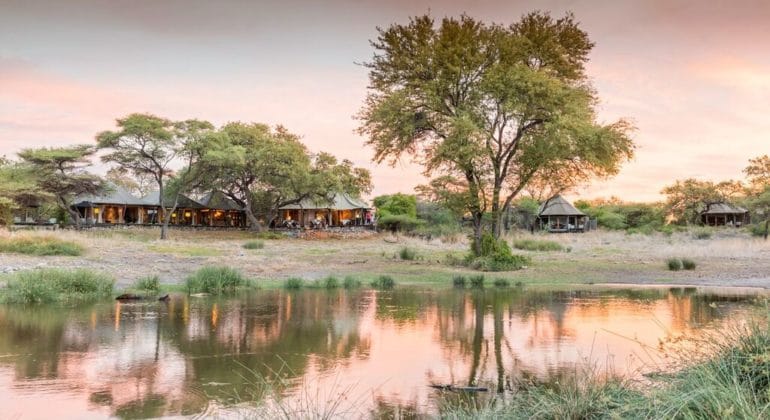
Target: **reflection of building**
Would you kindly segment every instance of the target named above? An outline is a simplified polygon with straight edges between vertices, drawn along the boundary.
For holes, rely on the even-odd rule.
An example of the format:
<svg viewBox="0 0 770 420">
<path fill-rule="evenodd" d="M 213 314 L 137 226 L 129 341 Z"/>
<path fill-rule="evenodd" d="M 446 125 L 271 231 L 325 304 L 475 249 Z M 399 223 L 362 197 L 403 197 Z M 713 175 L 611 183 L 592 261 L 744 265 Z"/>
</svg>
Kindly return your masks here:
<svg viewBox="0 0 770 420">
<path fill-rule="evenodd" d="M 112 185 L 107 193 L 98 196 L 86 195 L 77 197 L 74 206 L 87 224 L 116 224 L 139 225 L 158 224 L 162 222 L 165 213 L 173 210 L 170 221 L 170 225 L 192 226 L 245 227 L 246 223 L 244 211 L 220 192 L 212 192 L 197 200 L 181 195 L 177 198 L 177 207 L 173 209 L 173 198 L 165 199 L 166 209 L 160 209 L 158 191 L 151 192 L 145 197 L 136 197 L 121 187 Z"/>
</svg>

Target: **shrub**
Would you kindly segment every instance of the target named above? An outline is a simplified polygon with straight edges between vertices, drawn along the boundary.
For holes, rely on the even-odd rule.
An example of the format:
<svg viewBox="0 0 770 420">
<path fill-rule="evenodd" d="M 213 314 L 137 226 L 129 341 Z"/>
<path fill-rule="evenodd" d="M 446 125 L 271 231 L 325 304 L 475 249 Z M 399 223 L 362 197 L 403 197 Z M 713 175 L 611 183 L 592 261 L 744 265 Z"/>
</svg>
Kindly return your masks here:
<svg viewBox="0 0 770 420">
<path fill-rule="evenodd" d="M 666 260 L 667 266 L 670 271 L 678 271 L 682 269 L 682 262 L 680 259 L 676 258 L 670 258 Z"/>
<path fill-rule="evenodd" d="M 472 276 L 468 279 L 470 280 L 471 287 L 476 288 L 482 288 L 484 287 L 485 279 L 484 275 L 474 275 L 476 276 Z"/>
<path fill-rule="evenodd" d="M 604 211 L 597 215 L 597 225 L 613 230 L 621 230 L 626 228 L 627 226 L 625 217 L 621 214 L 608 211 Z"/>
<path fill-rule="evenodd" d="M 510 283 L 508 279 L 502 278 L 496 278 L 493 283 L 495 287 L 509 287 L 510 285 Z"/>
<path fill-rule="evenodd" d="M 417 253 L 415 249 L 408 247 L 402 247 L 399 252 L 399 257 L 403 260 L 413 260 L 417 259 Z"/>
<path fill-rule="evenodd" d="M 47 303 L 71 300 L 86 301 L 109 297 L 113 294 L 114 281 L 106 275 L 83 269 L 70 270 L 54 269 L 22 271 L 10 278 L 5 289 L 0 289 L 0 299 L 5 303 Z"/>
<path fill-rule="evenodd" d="M 764 237 L 767 233 L 766 229 L 768 225 L 764 223 L 757 223 L 749 226 L 749 231 L 752 236 L 757 237 Z"/>
<path fill-rule="evenodd" d="M 701 229 L 696 229 L 693 233 L 693 238 L 700 240 L 710 239 L 712 236 L 712 232 L 710 229 L 706 228 L 699 228 Z"/>
<path fill-rule="evenodd" d="M 274 240 L 285 239 L 286 237 L 287 236 L 279 232 L 267 231 L 262 231 L 264 232 L 260 232 L 255 235 L 257 239 L 270 240 Z"/>
<path fill-rule="evenodd" d="M 334 289 L 339 288 L 340 284 L 337 278 L 332 276 L 328 276 L 330 277 L 326 277 L 323 281 L 323 284 L 324 288 L 329 289 Z"/>
<path fill-rule="evenodd" d="M 343 287 L 346 289 L 350 289 L 357 288 L 361 286 L 361 281 L 351 276 L 346 276 L 343 281 Z"/>
<path fill-rule="evenodd" d="M 411 216 L 403 214 L 399 214 L 397 215 L 389 215 L 380 217 L 377 222 L 377 227 L 393 231 L 410 231 L 415 229 L 420 226 L 423 222 Z"/>
<path fill-rule="evenodd" d="M 147 276 L 139 279 L 134 283 L 133 288 L 138 290 L 156 293 L 160 290 L 160 279 L 156 274 L 155 276 Z"/>
<path fill-rule="evenodd" d="M 480 251 L 476 252 L 473 248 L 473 244 L 470 254 L 466 257 L 465 264 L 477 270 L 488 271 L 507 271 L 519 269 L 529 263 L 529 258 L 521 255 L 513 255 L 507 243 L 503 240 L 498 240 L 492 234 L 486 233 L 482 236 Z"/>
<path fill-rule="evenodd" d="M 389 276 L 384 275 L 379 277 L 370 283 L 372 287 L 378 289 L 392 289 L 396 284 L 393 278 Z"/>
<path fill-rule="evenodd" d="M 694 270 L 696 267 L 696 262 L 692 260 L 687 258 L 683 258 L 682 260 L 681 258 L 682 267 L 683 269 L 688 270 Z"/>
<path fill-rule="evenodd" d="M 304 285 L 305 281 L 301 278 L 294 277 L 287 279 L 284 286 L 286 289 L 290 289 L 294 290 L 301 289 Z"/>
<path fill-rule="evenodd" d="M 467 280 L 465 276 L 455 276 L 453 279 L 453 286 L 457 288 L 465 288 L 466 286 L 466 282 Z"/>
<path fill-rule="evenodd" d="M 514 248 L 523 250 L 536 251 L 560 251 L 564 250 L 563 246 L 557 242 L 548 240 L 522 239 L 513 242 Z"/>
<path fill-rule="evenodd" d="M 243 248 L 248 249 L 263 249 L 265 245 L 263 240 L 253 240 L 252 241 L 246 242 L 243 246 Z"/>
<path fill-rule="evenodd" d="M 200 269 L 191 275 L 186 280 L 186 287 L 189 293 L 207 293 L 217 295 L 234 291 L 237 287 L 246 286 L 247 281 L 240 272 L 229 267 L 219 266 L 208 266 Z"/>
<path fill-rule="evenodd" d="M 5 239 L 0 239 L 0 252 L 16 253 L 43 256 L 63 255 L 66 256 L 80 256 L 83 252 L 83 248 L 79 245 L 73 242 L 63 241 L 57 238 L 48 236 L 33 236 L 31 237 L 21 237 Z"/>
</svg>

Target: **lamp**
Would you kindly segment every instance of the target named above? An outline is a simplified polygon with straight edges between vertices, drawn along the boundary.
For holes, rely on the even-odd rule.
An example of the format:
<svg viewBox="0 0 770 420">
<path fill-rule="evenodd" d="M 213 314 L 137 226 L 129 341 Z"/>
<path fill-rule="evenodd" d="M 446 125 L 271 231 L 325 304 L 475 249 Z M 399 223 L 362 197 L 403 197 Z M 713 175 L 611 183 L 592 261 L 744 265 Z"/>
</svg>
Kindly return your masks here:
<svg viewBox="0 0 770 420">
<path fill-rule="evenodd" d="M 93 208 L 94 215 L 95 214 L 99 214 L 100 210 L 100 208 L 96 207 L 97 208 Z"/>
<path fill-rule="evenodd" d="M 188 212 L 185 212 L 184 215 L 187 219 L 188 218 L 192 215 L 191 214 L 188 210 Z"/>
</svg>

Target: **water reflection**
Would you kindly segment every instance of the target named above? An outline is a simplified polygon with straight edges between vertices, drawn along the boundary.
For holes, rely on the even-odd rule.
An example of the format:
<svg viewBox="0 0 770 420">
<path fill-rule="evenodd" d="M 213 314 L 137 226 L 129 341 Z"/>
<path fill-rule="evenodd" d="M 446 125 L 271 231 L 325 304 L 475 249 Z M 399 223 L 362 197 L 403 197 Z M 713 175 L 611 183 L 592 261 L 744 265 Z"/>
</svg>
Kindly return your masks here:
<svg viewBox="0 0 770 420">
<path fill-rule="evenodd" d="M 658 368 L 659 356 L 644 349 L 673 337 L 697 335 L 702 330 L 720 328 L 726 322 L 742 319 L 750 310 L 751 294 L 700 293 L 694 289 L 676 289 L 550 291 L 517 289 L 508 290 L 430 291 L 400 288 L 390 292 L 362 291 L 265 291 L 229 299 L 199 299 L 180 296 L 169 301 L 134 304 L 106 303 L 77 308 L 0 306 L 0 404 L 7 415 L 27 418 L 50 417 L 53 406 L 60 417 L 147 417 L 196 414 L 209 410 L 212 404 L 227 406 L 246 398 L 260 398 L 253 388 L 254 372 L 261 377 L 284 376 L 299 385 L 309 381 L 332 394 L 335 388 L 360 394 L 346 396 L 362 403 L 360 413 L 414 413 L 432 407 L 430 383 L 488 386 L 497 391 L 511 390 L 522 377 L 543 379 L 563 373 L 586 361 L 623 373 L 636 374 L 641 370 Z"/>
</svg>

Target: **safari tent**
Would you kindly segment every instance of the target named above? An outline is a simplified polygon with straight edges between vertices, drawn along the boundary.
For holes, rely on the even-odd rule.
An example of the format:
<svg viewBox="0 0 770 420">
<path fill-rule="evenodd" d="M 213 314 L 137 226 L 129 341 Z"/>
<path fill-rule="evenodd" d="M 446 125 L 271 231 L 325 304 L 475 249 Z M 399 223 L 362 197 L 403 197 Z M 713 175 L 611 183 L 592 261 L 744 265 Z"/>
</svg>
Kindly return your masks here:
<svg viewBox="0 0 770 420">
<path fill-rule="evenodd" d="M 541 229 L 555 233 L 578 232 L 586 231 L 588 218 L 586 214 L 577 209 L 560 195 L 556 195 L 542 203 L 538 211 L 538 221 Z"/>
<path fill-rule="evenodd" d="M 343 226 L 361 226 L 371 224 L 372 219 L 371 208 L 364 202 L 345 193 L 336 193 L 331 200 L 313 199 L 304 199 L 297 203 L 280 207 L 279 218 L 274 225 L 278 226 L 304 227 Z"/>
<path fill-rule="evenodd" d="M 701 213 L 701 220 L 704 225 L 713 226 L 726 226 L 739 227 L 744 225 L 750 223 L 750 217 L 747 209 L 724 202 L 708 203 L 705 209 Z"/>
</svg>

